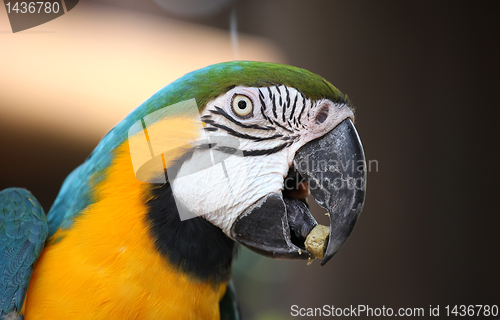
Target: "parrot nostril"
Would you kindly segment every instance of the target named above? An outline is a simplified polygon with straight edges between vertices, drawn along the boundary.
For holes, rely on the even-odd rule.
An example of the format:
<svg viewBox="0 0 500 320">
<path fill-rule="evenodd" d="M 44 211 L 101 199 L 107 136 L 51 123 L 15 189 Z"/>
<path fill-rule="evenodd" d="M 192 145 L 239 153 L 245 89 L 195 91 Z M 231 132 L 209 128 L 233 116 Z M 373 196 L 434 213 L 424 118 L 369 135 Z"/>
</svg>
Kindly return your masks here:
<svg viewBox="0 0 500 320">
<path fill-rule="evenodd" d="M 327 106 L 323 106 L 316 116 L 316 122 L 317 124 L 321 124 L 327 119 L 329 110 Z"/>
</svg>

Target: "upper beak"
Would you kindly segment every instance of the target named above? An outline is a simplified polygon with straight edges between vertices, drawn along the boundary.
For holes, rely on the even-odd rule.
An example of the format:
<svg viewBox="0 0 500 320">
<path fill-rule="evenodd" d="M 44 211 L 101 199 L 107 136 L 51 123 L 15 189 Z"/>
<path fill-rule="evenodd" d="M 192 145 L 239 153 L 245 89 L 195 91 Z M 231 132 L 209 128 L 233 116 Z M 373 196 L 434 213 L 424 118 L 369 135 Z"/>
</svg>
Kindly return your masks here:
<svg viewBox="0 0 500 320">
<path fill-rule="evenodd" d="M 348 239 L 363 208 L 366 186 L 366 164 L 363 149 L 358 135 L 350 119 L 346 119 L 325 135 L 306 144 L 297 151 L 294 160 L 294 168 L 308 185 L 312 195 L 317 203 L 328 211 L 330 218 L 330 230 L 328 242 L 320 265 L 326 264 Z M 307 236 L 317 223 L 311 215 L 307 205 L 300 199 L 291 198 L 274 192 L 262 198 L 247 210 L 236 220 L 231 229 L 231 236 L 237 241 L 260 253 L 268 256 L 295 259 L 309 259 L 304 243 Z"/>
</svg>

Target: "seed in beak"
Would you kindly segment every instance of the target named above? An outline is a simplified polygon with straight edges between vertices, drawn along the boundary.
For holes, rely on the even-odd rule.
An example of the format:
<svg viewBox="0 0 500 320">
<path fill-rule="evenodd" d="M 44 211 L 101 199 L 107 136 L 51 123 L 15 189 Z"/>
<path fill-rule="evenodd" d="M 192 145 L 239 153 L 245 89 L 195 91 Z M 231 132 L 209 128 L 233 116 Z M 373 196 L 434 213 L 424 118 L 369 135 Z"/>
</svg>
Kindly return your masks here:
<svg viewBox="0 0 500 320">
<path fill-rule="evenodd" d="M 313 258 L 317 258 L 322 259 L 327 248 L 330 229 L 328 226 L 320 225 L 316 225 L 311 231 L 307 237 L 304 244 L 306 249 Z"/>
</svg>

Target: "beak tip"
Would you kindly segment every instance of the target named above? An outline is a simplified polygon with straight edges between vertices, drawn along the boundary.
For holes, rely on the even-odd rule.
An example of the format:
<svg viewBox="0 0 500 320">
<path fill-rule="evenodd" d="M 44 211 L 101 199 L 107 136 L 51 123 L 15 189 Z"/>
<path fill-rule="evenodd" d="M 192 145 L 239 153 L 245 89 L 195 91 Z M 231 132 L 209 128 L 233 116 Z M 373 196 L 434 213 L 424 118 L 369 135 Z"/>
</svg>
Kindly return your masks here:
<svg viewBox="0 0 500 320">
<path fill-rule="evenodd" d="M 331 256 L 325 257 L 320 261 L 320 266 L 324 266 L 333 256 L 332 254 Z"/>
</svg>

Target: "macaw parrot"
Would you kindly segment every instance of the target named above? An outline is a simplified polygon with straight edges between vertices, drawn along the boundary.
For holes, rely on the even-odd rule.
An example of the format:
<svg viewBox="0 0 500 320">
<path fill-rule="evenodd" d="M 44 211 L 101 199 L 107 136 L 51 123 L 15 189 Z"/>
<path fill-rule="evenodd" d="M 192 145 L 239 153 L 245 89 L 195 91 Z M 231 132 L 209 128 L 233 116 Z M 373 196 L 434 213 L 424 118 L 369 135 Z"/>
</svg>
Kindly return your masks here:
<svg viewBox="0 0 500 320">
<path fill-rule="evenodd" d="M 305 240 L 318 223 L 310 213 L 306 198 L 310 193 L 330 217 L 330 228 L 322 254 L 321 266 L 327 263 L 347 240 L 362 210 L 365 192 L 366 171 L 362 146 L 354 125 L 354 112 L 346 96 L 320 76 L 299 68 L 280 64 L 245 61 L 234 61 L 214 65 L 189 73 L 163 88 L 132 112 L 106 135 L 84 162 L 66 178 L 56 199 L 47 216 L 35 198 L 27 190 L 16 188 L 6 189 L 0 193 L 0 310 L 3 317 L 34 319 L 240 319 L 235 293 L 231 281 L 231 267 L 238 243 L 270 258 L 305 259 L 318 257 L 307 250 Z"/>
</svg>

